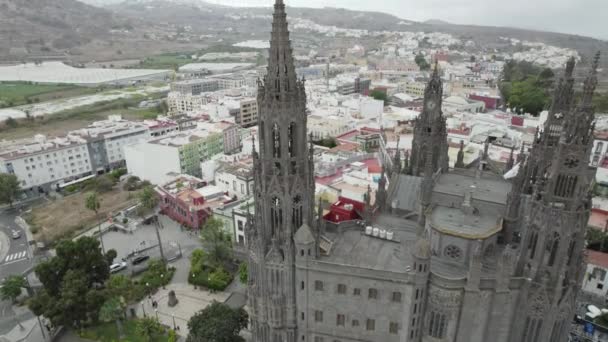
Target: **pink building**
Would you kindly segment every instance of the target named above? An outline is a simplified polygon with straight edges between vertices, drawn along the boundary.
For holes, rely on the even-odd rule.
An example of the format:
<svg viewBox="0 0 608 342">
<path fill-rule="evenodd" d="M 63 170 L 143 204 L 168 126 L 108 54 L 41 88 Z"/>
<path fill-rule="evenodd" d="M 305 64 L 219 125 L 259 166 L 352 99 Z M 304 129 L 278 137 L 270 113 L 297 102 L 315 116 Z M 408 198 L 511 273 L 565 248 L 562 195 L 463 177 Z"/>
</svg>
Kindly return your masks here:
<svg viewBox="0 0 608 342">
<path fill-rule="evenodd" d="M 217 187 L 208 185 L 200 179 L 189 175 L 180 175 L 170 182 L 162 186 L 157 187 L 156 190 L 160 198 L 160 205 L 161 213 L 166 215 L 185 226 L 190 228 L 197 229 L 201 227 L 212 214 L 213 209 L 233 201 L 227 194 Z"/>
</svg>

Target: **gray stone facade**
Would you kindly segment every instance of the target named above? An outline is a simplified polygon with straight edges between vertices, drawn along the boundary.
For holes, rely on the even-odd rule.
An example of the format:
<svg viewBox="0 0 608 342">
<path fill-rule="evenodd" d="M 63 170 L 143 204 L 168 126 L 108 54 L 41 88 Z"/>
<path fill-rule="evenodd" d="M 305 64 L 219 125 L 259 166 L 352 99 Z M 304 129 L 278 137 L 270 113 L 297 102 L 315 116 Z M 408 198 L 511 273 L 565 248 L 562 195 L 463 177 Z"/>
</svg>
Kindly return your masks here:
<svg viewBox="0 0 608 342">
<path fill-rule="evenodd" d="M 427 88 L 424 111 L 417 122 L 412 154 L 401 169 L 383 172 L 375 205 L 366 200 L 365 223 L 355 222 L 327 225 L 313 214 L 314 178 L 312 155 L 306 136 L 306 101 L 303 81 L 296 79 L 283 0 L 276 0 L 268 72 L 258 90 L 260 141 L 260 152 L 254 152 L 255 214 L 250 216 L 246 230 L 248 245 L 249 271 L 248 289 L 252 339 L 256 342 L 373 342 L 542 342 L 565 341 L 584 267 L 584 233 L 590 209 L 590 188 L 595 170 L 588 168 L 587 163 L 592 147 L 593 113 L 590 100 L 596 85 L 597 59 L 587 80 L 581 104 L 574 108 L 571 100 L 555 101 L 546 127 L 540 132 L 528 158 L 519 159 L 515 165 L 520 171 L 514 180 L 504 180 L 501 170 L 493 170 L 485 155 L 471 168 L 448 169 L 445 119 L 441 111 L 441 81 L 436 70 Z M 574 64 L 569 65 L 555 97 L 572 96 L 571 74 Z M 537 168 L 537 154 L 548 160 L 542 168 Z"/>
</svg>

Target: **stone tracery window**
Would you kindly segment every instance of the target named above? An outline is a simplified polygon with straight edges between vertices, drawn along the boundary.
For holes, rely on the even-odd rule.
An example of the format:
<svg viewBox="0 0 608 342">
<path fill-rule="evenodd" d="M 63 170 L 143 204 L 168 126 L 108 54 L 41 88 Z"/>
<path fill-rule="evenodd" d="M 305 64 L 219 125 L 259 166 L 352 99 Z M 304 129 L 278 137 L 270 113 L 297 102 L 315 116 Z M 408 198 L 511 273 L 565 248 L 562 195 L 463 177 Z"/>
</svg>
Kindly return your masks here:
<svg viewBox="0 0 608 342">
<path fill-rule="evenodd" d="M 462 256 L 462 250 L 458 247 L 454 245 L 448 245 L 444 250 L 444 255 L 450 258 L 455 260 L 459 260 Z"/>
<path fill-rule="evenodd" d="M 280 158 L 281 156 L 280 136 L 280 132 L 279 127 L 277 123 L 276 122 L 273 126 L 273 157 L 276 158 Z"/>
<path fill-rule="evenodd" d="M 429 336 L 440 339 L 444 337 L 447 329 L 447 322 L 446 315 L 438 312 L 430 312 L 429 331 Z"/>
</svg>

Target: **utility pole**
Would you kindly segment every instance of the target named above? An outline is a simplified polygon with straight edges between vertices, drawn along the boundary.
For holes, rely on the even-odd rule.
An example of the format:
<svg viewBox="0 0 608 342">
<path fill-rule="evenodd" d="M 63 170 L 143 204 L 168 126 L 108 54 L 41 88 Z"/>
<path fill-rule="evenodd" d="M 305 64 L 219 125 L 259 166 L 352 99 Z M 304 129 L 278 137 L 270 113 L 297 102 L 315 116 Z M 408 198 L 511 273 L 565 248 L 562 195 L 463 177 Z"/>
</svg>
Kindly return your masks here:
<svg viewBox="0 0 608 342">
<path fill-rule="evenodd" d="M 155 216 L 155 229 L 158 241 L 159 248 L 160 250 L 161 258 L 163 262 L 166 262 L 165 256 L 159 231 L 159 225 L 161 224 L 160 222 L 158 213 L 156 213 Z"/>
</svg>

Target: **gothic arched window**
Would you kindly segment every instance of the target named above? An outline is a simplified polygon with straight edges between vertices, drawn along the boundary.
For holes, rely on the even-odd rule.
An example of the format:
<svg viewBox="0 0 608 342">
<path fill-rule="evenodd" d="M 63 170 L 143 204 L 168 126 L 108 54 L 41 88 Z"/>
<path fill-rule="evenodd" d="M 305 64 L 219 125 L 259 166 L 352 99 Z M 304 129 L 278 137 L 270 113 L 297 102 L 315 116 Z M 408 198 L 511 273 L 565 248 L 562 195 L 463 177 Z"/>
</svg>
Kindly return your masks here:
<svg viewBox="0 0 608 342">
<path fill-rule="evenodd" d="M 276 122 L 273 126 L 273 157 L 276 158 L 280 158 L 281 156 L 281 148 L 280 135 L 280 131 L 279 127 L 277 123 Z"/>
<path fill-rule="evenodd" d="M 273 236 L 278 236 L 279 229 L 281 228 L 282 224 L 282 214 L 281 201 L 278 197 L 274 197 L 272 200 L 271 205 L 271 214 L 270 216 L 272 232 L 273 232 Z"/>
<path fill-rule="evenodd" d="M 573 235 L 571 239 L 570 244 L 568 250 L 568 260 L 567 264 L 570 266 L 573 258 L 573 254 L 577 238 L 576 235 Z"/>
<path fill-rule="evenodd" d="M 554 265 L 558 250 L 559 246 L 560 239 L 560 235 L 558 233 L 554 233 L 552 238 L 551 240 L 547 242 L 547 246 L 546 247 L 548 254 L 548 259 L 547 264 L 548 266 L 552 266 Z"/>
<path fill-rule="evenodd" d="M 288 149 L 289 157 L 292 158 L 296 156 L 296 148 L 295 143 L 296 139 L 295 134 L 296 136 L 296 125 L 293 121 L 289 126 L 288 133 Z"/>
<path fill-rule="evenodd" d="M 302 203 L 302 199 L 300 195 L 298 195 L 293 199 L 292 218 L 292 223 L 295 229 L 298 229 L 301 225 L 302 227 L 303 220 L 302 213 L 303 215 Z"/>
<path fill-rule="evenodd" d="M 447 329 L 447 322 L 446 315 L 441 313 L 435 312 L 430 312 L 429 332 L 429 336 L 440 339 L 444 337 Z"/>
<path fill-rule="evenodd" d="M 534 259 L 536 250 L 536 246 L 538 241 L 538 233 L 535 229 L 534 231 L 532 231 L 528 246 L 528 249 L 530 253 L 529 256 L 530 259 Z"/>
</svg>

